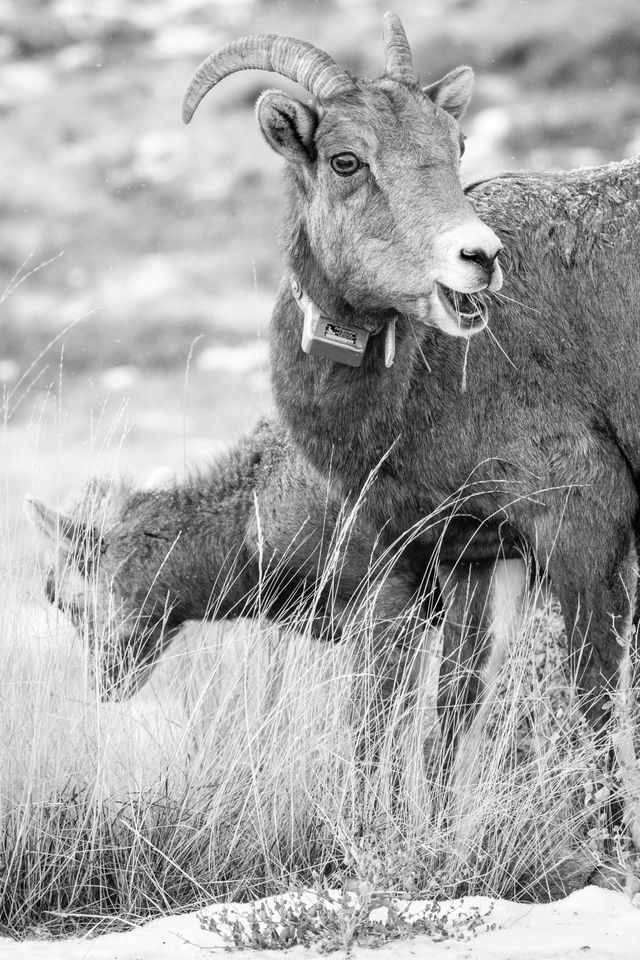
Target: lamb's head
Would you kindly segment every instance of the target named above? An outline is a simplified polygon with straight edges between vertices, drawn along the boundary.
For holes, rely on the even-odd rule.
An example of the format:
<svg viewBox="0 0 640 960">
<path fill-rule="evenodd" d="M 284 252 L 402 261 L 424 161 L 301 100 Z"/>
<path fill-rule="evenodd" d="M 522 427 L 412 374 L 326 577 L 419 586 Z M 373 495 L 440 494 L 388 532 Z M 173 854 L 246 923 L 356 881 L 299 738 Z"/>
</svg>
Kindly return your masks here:
<svg viewBox="0 0 640 960">
<path fill-rule="evenodd" d="M 486 310 L 479 291 L 500 289 L 502 277 L 497 257 L 502 245 L 493 231 L 476 216 L 462 189 L 458 173 L 463 140 L 458 122 L 468 104 L 473 84 L 472 68 L 461 66 L 430 86 L 420 87 L 414 73 L 409 45 L 398 17 L 385 14 L 385 74 L 374 81 L 351 78 L 329 55 L 302 41 L 271 35 L 238 39 L 205 60 L 196 73 L 185 97 L 183 115 L 187 123 L 206 92 L 231 73 L 252 68 L 274 71 L 301 84 L 314 98 L 305 104 L 278 90 L 264 92 L 257 104 L 258 121 L 268 143 L 288 161 L 293 219 L 288 251 L 293 269 L 304 286 L 318 287 L 317 273 L 335 296 L 360 313 L 398 313 L 410 315 L 456 336 L 468 336 L 486 325 Z"/>
<path fill-rule="evenodd" d="M 163 559 L 146 555 L 138 533 L 119 514 L 118 501 L 126 496 L 121 489 L 116 494 L 112 485 L 90 484 L 76 506 L 70 512 L 59 512 L 32 498 L 28 502 L 30 515 L 53 549 L 53 558 L 46 575 L 45 590 L 47 598 L 69 616 L 77 633 L 86 646 L 88 663 L 102 700 L 122 700 L 131 697 L 145 684 L 162 653 L 179 630 L 182 622 L 175 614 L 170 596 L 157 581 L 157 573 Z"/>
</svg>

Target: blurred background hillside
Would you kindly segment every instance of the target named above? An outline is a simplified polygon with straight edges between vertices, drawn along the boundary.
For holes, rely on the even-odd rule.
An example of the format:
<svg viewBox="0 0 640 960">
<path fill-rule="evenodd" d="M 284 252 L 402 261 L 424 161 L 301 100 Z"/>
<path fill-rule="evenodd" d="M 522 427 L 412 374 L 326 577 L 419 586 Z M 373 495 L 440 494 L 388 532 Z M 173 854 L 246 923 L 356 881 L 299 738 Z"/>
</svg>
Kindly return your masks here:
<svg viewBox="0 0 640 960">
<path fill-rule="evenodd" d="M 267 349 L 268 317 L 282 267 L 277 242 L 280 161 L 262 141 L 251 111 L 258 92 L 279 79 L 249 71 L 226 81 L 186 129 L 180 119 L 181 97 L 195 67 L 204 56 L 230 39 L 248 33 L 285 32 L 317 43 L 358 74 L 378 75 L 382 68 L 381 18 L 389 0 L 0 0 L 0 292 L 0 388 L 5 392 L 4 454 L 26 486 L 39 461 L 47 482 L 34 481 L 39 492 L 66 488 L 91 467 L 87 455 L 120 430 L 125 465 L 140 469 L 196 457 L 242 431 L 269 403 Z M 428 82 L 463 61 L 477 68 L 477 91 L 464 125 L 468 138 L 464 173 L 511 167 L 543 168 L 588 165 L 640 152 L 640 6 L 636 0 L 410 0 L 397 0 L 393 6 L 403 19 L 422 80 Z"/>
</svg>

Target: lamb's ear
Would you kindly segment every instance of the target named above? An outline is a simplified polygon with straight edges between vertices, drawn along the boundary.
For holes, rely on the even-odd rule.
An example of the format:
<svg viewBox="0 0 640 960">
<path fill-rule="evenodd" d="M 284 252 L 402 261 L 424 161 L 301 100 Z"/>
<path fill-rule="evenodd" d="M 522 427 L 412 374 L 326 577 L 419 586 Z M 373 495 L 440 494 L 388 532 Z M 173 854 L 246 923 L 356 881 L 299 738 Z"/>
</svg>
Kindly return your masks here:
<svg viewBox="0 0 640 960">
<path fill-rule="evenodd" d="M 27 514 L 36 528 L 40 532 L 58 548 L 69 551 L 73 548 L 77 549 L 78 545 L 84 541 L 85 533 L 80 524 L 67 515 L 50 508 L 41 501 L 33 497 L 27 497 L 25 503 Z"/>
<path fill-rule="evenodd" d="M 268 90 L 261 95 L 256 105 L 257 118 L 263 135 L 271 147 L 288 160 L 298 163 L 308 163 L 314 160 L 316 155 L 314 136 L 318 121 L 317 113 L 310 107 L 306 106 L 281 91 L 275 90 Z"/>
<path fill-rule="evenodd" d="M 439 80 L 432 84 L 422 88 L 424 93 L 438 106 L 447 111 L 457 119 L 461 118 L 467 107 L 470 100 L 474 84 L 474 72 L 470 66 L 461 66 L 451 71 Z"/>
</svg>

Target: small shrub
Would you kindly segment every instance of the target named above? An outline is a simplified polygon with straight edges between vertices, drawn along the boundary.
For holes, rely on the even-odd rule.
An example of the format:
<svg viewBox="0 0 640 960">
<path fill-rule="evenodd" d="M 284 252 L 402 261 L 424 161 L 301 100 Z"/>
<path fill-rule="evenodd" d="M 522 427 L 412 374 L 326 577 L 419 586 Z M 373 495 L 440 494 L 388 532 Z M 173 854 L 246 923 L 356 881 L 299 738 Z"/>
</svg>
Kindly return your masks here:
<svg viewBox="0 0 640 960">
<path fill-rule="evenodd" d="M 480 930 L 494 928 L 487 921 L 490 911 L 483 914 L 476 905 L 464 911 L 454 905 L 447 908 L 433 900 L 415 907 L 388 894 L 370 889 L 361 883 L 358 890 L 333 891 L 316 885 L 313 891 L 301 891 L 260 901 L 243 908 L 237 905 L 226 906 L 211 914 L 200 914 L 201 929 L 213 932 L 222 938 L 228 949 L 278 950 L 300 945 L 308 947 L 313 945 L 324 954 L 343 949 L 349 957 L 354 946 L 377 948 L 389 943 L 425 934 L 435 941 L 470 938 Z"/>
</svg>

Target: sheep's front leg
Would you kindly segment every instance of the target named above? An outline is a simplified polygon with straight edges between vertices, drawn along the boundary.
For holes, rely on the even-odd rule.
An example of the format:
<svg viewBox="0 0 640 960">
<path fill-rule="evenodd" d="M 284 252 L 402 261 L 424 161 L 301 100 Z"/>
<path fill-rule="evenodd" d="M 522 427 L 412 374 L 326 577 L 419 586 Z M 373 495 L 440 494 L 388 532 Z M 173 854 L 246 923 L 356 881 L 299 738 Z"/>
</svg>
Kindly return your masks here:
<svg viewBox="0 0 640 960">
<path fill-rule="evenodd" d="M 472 725 L 479 736 L 480 723 L 474 721 L 481 704 L 487 704 L 492 682 L 496 676 L 512 637 L 520 624 L 528 578 L 526 564 L 520 560 L 499 560 L 489 562 L 459 563 L 455 565 L 440 565 L 438 575 L 445 606 L 445 617 L 443 631 L 443 647 L 438 694 L 438 709 L 446 754 L 446 763 L 449 767 L 464 738 L 467 744 L 466 754 L 473 750 L 470 735 Z"/>
<path fill-rule="evenodd" d="M 608 763 L 617 760 L 622 784 L 621 797 L 612 798 L 609 809 L 610 824 L 620 826 L 625 819 L 635 842 L 640 847 L 640 780 L 637 773 L 630 702 L 633 695 L 633 668 L 637 663 L 637 631 L 634 625 L 638 571 L 636 548 L 631 530 L 618 525 L 619 537 L 610 536 L 616 525 L 612 522 L 601 538 L 596 530 L 590 529 L 591 543 L 608 546 L 608 550 L 568 553 L 575 538 L 562 538 L 549 563 L 549 571 L 561 604 L 567 632 L 571 665 L 576 681 L 581 707 L 596 736 L 596 744 L 608 757 Z"/>
<path fill-rule="evenodd" d="M 395 795 L 398 791 L 402 762 L 397 749 L 398 735 L 414 707 L 419 681 L 437 639 L 435 631 L 431 629 L 428 606 L 416 585 L 409 582 L 406 576 L 391 573 L 381 583 L 372 583 L 367 598 L 367 610 L 349 611 L 352 625 L 347 631 L 353 638 L 355 654 L 355 682 L 353 696 L 356 713 L 356 755 L 359 763 L 369 773 L 382 770 L 381 764 L 388 759 L 392 768 L 389 782 Z"/>
<path fill-rule="evenodd" d="M 554 591 L 560 599 L 567 634 L 571 668 L 575 678 L 581 705 L 587 719 L 601 741 L 609 731 L 612 703 L 617 685 L 624 648 L 635 644 L 633 622 L 636 599 L 637 568 L 635 548 L 629 537 L 628 543 L 616 545 L 608 557 L 567 558 L 566 562 L 556 555 L 548 565 Z"/>
<path fill-rule="evenodd" d="M 521 624 L 529 576 L 526 564 L 521 560 L 499 560 L 489 563 L 460 564 L 439 570 L 440 583 L 445 599 L 445 617 L 438 703 L 445 750 L 444 774 L 449 798 L 449 817 L 453 829 L 452 843 L 462 861 L 468 864 L 473 858 L 477 837 L 475 811 L 481 741 L 498 689 L 500 668 Z"/>
</svg>

